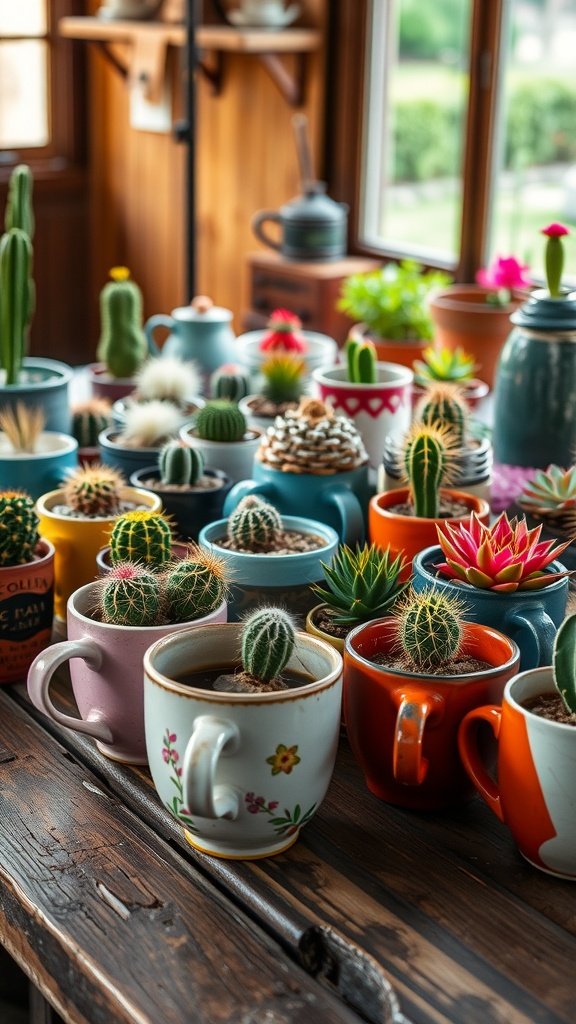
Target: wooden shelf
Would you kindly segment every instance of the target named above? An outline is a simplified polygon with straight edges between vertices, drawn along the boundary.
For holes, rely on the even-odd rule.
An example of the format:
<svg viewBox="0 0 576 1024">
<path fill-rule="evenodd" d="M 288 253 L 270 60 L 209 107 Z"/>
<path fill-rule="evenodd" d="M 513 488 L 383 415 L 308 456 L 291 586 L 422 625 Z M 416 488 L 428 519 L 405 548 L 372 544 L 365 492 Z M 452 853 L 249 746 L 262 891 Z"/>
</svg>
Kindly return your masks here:
<svg viewBox="0 0 576 1024">
<path fill-rule="evenodd" d="M 198 49 L 216 52 L 218 58 L 214 66 L 208 67 L 202 63 L 200 67 L 210 80 L 216 92 L 220 91 L 222 80 L 221 54 L 231 52 L 256 56 L 264 66 L 288 103 L 297 107 L 303 102 L 304 70 L 304 55 L 319 49 L 322 34 L 317 30 L 302 28 L 275 30 L 255 29 L 238 29 L 228 26 L 206 25 L 198 28 L 196 36 Z M 151 99 L 158 95 L 161 84 L 158 80 L 164 66 L 167 46 L 185 46 L 187 29 L 182 25 L 150 21 L 107 21 L 94 17 L 65 17 L 59 21 L 59 32 L 63 37 L 97 43 L 117 70 L 125 76 L 135 77 L 149 82 L 148 94 Z M 108 47 L 112 44 L 127 44 L 133 47 L 133 58 L 127 66 Z M 289 71 L 280 59 L 284 55 L 293 55 L 297 58 L 296 71 Z"/>
</svg>

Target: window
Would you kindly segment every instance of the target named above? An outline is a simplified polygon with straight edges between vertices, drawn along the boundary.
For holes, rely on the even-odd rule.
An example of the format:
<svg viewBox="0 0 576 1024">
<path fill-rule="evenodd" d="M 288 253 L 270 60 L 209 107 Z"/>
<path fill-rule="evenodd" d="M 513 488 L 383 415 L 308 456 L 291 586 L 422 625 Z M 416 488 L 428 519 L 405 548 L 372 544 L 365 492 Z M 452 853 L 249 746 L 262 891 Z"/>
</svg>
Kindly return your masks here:
<svg viewBox="0 0 576 1024">
<path fill-rule="evenodd" d="M 329 154 L 335 166 L 336 192 L 351 205 L 354 250 L 393 257 L 412 256 L 429 265 L 450 267 L 460 280 L 472 280 L 476 269 L 497 254 L 513 254 L 530 263 L 537 273 L 541 251 L 537 229 L 554 219 L 576 226 L 576 81 L 573 56 L 576 49 L 576 0 L 359 0 L 355 26 L 342 0 L 337 9 L 334 33 L 338 72 L 334 77 L 334 100 L 343 113 L 341 130 L 334 136 Z M 352 158 L 346 151 L 343 136 L 352 144 Z M 355 111 L 349 93 L 358 101 Z"/>
</svg>

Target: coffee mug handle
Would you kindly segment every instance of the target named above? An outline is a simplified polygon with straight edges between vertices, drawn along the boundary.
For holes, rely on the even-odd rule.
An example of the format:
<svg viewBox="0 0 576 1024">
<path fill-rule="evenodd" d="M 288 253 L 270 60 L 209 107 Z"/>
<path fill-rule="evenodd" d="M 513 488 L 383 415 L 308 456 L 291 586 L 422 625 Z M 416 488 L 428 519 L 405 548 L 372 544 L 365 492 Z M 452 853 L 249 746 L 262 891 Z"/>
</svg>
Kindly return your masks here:
<svg viewBox="0 0 576 1024">
<path fill-rule="evenodd" d="M 157 327 L 164 327 L 171 331 L 174 324 L 174 319 L 170 316 L 163 314 L 157 314 L 150 317 L 146 322 L 144 326 L 144 330 L 149 351 L 152 356 L 159 356 L 161 351 L 153 336 Z"/>
<path fill-rule="evenodd" d="M 191 815 L 211 819 L 226 818 L 234 820 L 238 817 L 240 805 L 239 793 L 233 786 L 216 784 L 215 779 L 219 758 L 228 756 L 237 752 L 240 741 L 240 731 L 233 721 L 211 715 L 203 715 L 195 718 L 192 734 L 186 748 L 183 759 L 183 786 L 187 808 Z"/>
<path fill-rule="evenodd" d="M 349 488 L 336 486 L 323 492 L 322 500 L 328 504 L 335 506 L 340 520 L 340 528 L 338 532 L 343 542 L 349 546 L 362 545 L 365 539 L 365 523 L 360 503 L 356 495 Z"/>
<path fill-rule="evenodd" d="M 459 753 L 465 769 L 476 788 L 489 807 L 502 822 L 504 819 L 498 785 L 490 776 L 484 766 L 478 748 L 478 724 L 483 721 L 487 722 L 492 729 L 494 736 L 498 739 L 501 723 L 501 708 L 493 705 L 472 709 L 463 719 L 459 727 L 458 740 Z"/>
<path fill-rule="evenodd" d="M 275 493 L 274 489 L 271 485 L 264 483 L 258 483 L 251 480 L 244 480 L 236 483 L 227 494 L 223 508 L 223 516 L 226 517 L 235 509 L 241 499 L 248 495 L 258 495 L 263 497 L 274 503 Z"/>
<path fill-rule="evenodd" d="M 49 688 L 54 672 L 70 658 L 82 658 L 93 671 L 100 671 L 102 664 L 102 654 L 99 645 L 89 637 L 84 639 L 63 641 L 49 647 L 35 658 L 30 667 L 27 682 L 28 693 L 33 704 L 48 717 L 60 725 L 108 744 L 114 741 L 112 730 L 103 718 L 101 711 L 96 711 L 85 720 L 67 715 L 56 708 L 50 699 Z"/>
<path fill-rule="evenodd" d="M 542 607 L 534 605 L 509 612 L 505 617 L 503 631 L 507 632 L 507 626 L 514 626 L 514 632 L 521 635 L 516 639 L 522 651 L 522 671 L 551 664 L 554 639 L 557 631 L 557 626 Z"/>
<path fill-rule="evenodd" d="M 393 695 L 398 706 L 393 747 L 393 773 L 396 782 L 407 785 L 420 785 L 425 779 L 428 768 L 428 760 L 422 755 L 422 749 L 425 726 L 430 717 L 441 718 L 444 710 L 444 699 L 438 694 L 421 688 L 405 686 Z"/>
<path fill-rule="evenodd" d="M 253 216 L 252 223 L 252 228 L 255 235 L 258 239 L 266 245 L 278 251 L 281 249 L 281 243 L 272 238 L 264 229 L 264 224 L 268 221 L 282 226 L 283 222 L 281 216 L 277 213 L 273 211 L 260 211 Z"/>
</svg>

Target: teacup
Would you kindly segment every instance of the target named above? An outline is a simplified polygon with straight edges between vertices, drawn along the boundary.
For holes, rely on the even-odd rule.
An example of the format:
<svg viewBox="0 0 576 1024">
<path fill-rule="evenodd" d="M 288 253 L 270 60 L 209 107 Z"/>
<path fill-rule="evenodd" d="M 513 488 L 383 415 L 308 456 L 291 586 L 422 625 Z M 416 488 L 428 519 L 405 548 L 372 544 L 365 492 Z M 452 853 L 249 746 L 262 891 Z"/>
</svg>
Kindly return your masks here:
<svg viewBox="0 0 576 1024">
<path fill-rule="evenodd" d="M 68 640 L 52 645 L 39 654 L 31 665 L 28 676 L 28 691 L 33 704 L 58 724 L 96 739 L 99 751 L 114 760 L 135 764 L 146 764 L 146 748 L 144 732 L 143 685 L 143 661 L 145 650 L 162 636 L 191 628 L 191 622 L 169 625 L 136 627 L 111 625 L 99 621 L 91 615 L 97 603 L 97 584 L 91 583 L 80 588 L 71 595 L 67 608 Z M 73 692 L 81 717 L 75 718 L 57 709 L 52 702 L 49 691 L 52 678 L 57 668 L 69 660 Z M 226 621 L 226 603 L 197 623 Z"/>
<path fill-rule="evenodd" d="M 510 680 L 505 689 L 502 706 L 483 706 L 470 711 L 463 720 L 459 732 L 459 749 L 464 766 L 473 783 L 490 808 L 511 831 L 522 855 L 534 866 L 559 877 L 576 880 L 576 801 L 574 797 L 574 765 L 576 757 L 576 727 L 547 720 L 531 712 L 524 704 L 531 699 L 555 691 L 551 667 L 547 666 L 520 673 Z M 497 782 L 490 776 L 483 764 L 478 745 L 478 724 L 488 722 L 498 740 L 498 759 Z"/>
<path fill-rule="evenodd" d="M 299 631 L 287 668 L 313 680 L 283 691 L 264 693 L 232 693 L 215 691 L 195 683 L 194 671 L 227 670 L 237 662 L 241 625 L 229 624 L 188 629 L 160 640 L 147 650 L 144 660 L 144 695 L 146 740 L 150 770 L 161 801 L 184 827 L 187 840 L 195 849 L 220 858 L 251 859 L 277 854 L 295 843 L 301 827 L 311 819 L 326 794 L 334 766 L 339 735 L 341 694 L 341 656 L 326 643 Z"/>
</svg>

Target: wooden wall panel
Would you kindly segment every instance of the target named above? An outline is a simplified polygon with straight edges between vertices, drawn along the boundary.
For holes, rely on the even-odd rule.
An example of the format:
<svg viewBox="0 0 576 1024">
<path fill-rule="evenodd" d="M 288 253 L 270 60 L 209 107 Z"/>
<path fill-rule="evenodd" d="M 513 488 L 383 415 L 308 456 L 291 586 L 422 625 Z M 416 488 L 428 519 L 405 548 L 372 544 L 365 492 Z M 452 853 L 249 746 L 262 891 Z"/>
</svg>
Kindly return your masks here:
<svg viewBox="0 0 576 1024">
<path fill-rule="evenodd" d="M 224 54 L 224 77 L 221 95 L 213 96 L 210 84 L 200 75 L 198 85 L 197 183 L 197 291 L 211 295 L 216 303 L 233 309 L 237 331 L 247 302 L 247 254 L 259 247 L 249 227 L 253 212 L 263 208 L 275 209 L 299 193 L 298 166 L 291 125 L 294 109 L 287 104 L 256 57 L 229 53 Z M 127 264 L 144 291 L 146 315 L 168 311 L 191 298 L 185 295 L 185 150 L 169 136 L 137 131 L 129 127 L 127 86 L 99 52 L 90 54 L 89 124 L 90 136 L 92 273 L 92 313 L 96 316 L 98 294 L 110 266 L 120 262 Z M 308 55 L 305 111 L 309 117 L 311 142 L 319 172 L 323 142 L 324 100 L 324 51 Z M 306 7 L 306 25 L 323 25 L 329 0 L 310 0 Z M 172 79 L 180 94 L 180 53 L 173 53 Z"/>
</svg>

